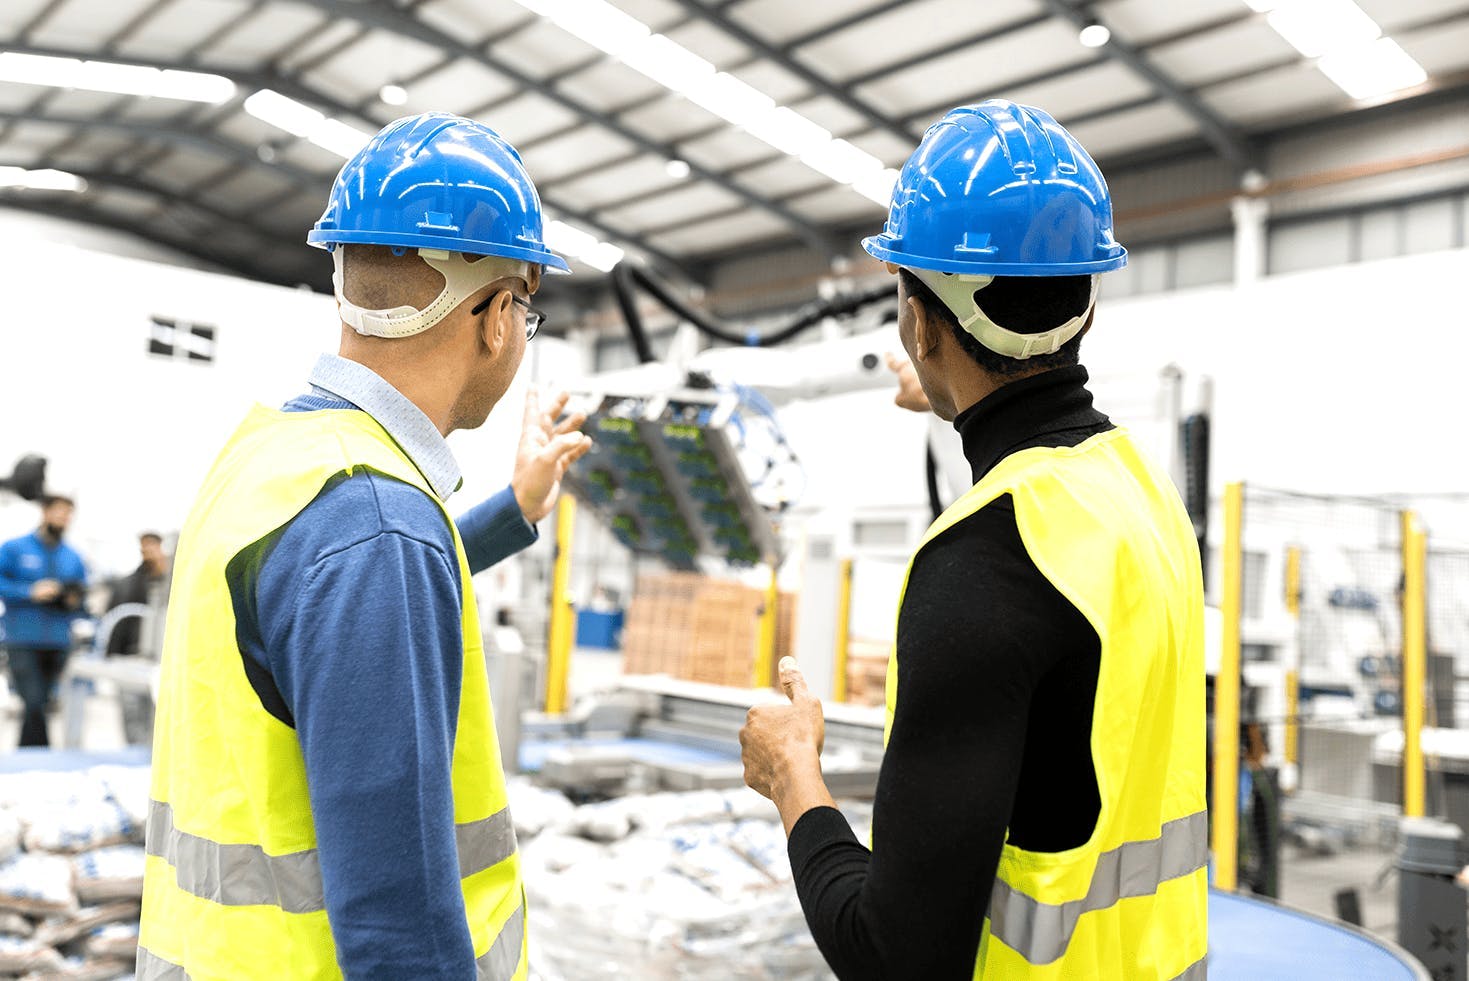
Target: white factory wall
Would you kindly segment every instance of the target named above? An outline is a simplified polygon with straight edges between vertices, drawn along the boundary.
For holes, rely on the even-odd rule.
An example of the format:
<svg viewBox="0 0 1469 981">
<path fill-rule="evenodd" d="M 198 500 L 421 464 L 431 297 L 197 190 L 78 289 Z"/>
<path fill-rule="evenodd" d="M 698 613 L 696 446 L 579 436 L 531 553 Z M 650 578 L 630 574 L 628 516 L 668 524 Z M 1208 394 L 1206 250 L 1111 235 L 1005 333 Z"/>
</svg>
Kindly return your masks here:
<svg viewBox="0 0 1469 981">
<path fill-rule="evenodd" d="M 7 274 L 6 319 L 0 330 L 0 374 L 6 414 L 0 429 L 0 472 L 6 473 L 20 454 L 37 451 L 51 459 L 51 486 L 77 494 L 79 501 L 74 537 L 102 573 L 130 569 L 136 562 L 135 532 L 145 529 L 176 531 L 213 457 L 253 402 L 276 406 L 303 390 L 318 353 L 336 350 L 339 328 L 331 297 L 245 281 L 239 278 L 90 251 L 52 242 L 8 240 L 0 259 Z M 529 347 L 522 377 L 482 430 L 454 434 L 450 441 L 465 473 L 465 487 L 450 503 L 451 510 L 463 510 L 509 481 L 526 377 L 570 376 L 581 370 L 576 353 L 561 341 L 540 337 Z M 216 361 L 211 364 L 166 359 L 146 353 L 153 315 L 217 327 Z M 0 494 L 0 537 L 15 534 L 35 524 L 35 507 Z"/>
<path fill-rule="evenodd" d="M 1459 362 L 1465 351 L 1469 314 L 1462 302 L 1463 278 L 1469 271 L 1469 250 L 1459 249 L 1268 277 L 1245 289 L 1219 287 L 1107 302 L 1105 288 L 1097 322 L 1084 347 L 1086 363 L 1097 373 L 1179 364 L 1187 372 L 1209 374 L 1214 380 L 1213 483 L 1242 479 L 1270 486 L 1337 493 L 1370 493 L 1463 491 L 1469 470 L 1460 451 L 1446 443 L 1459 398 Z"/>
<path fill-rule="evenodd" d="M 300 390 L 318 352 L 335 348 L 336 326 L 330 297 L 41 241 L 0 254 L 11 286 L 0 348 L 8 420 L 0 431 L 0 471 L 25 451 L 52 457 L 55 482 L 81 495 L 77 533 L 103 565 L 116 568 L 132 561 L 131 532 L 146 527 L 175 530 L 214 453 L 253 400 L 276 405 Z M 1266 485 L 1347 493 L 1461 491 L 1466 471 L 1458 453 L 1430 452 L 1434 420 L 1452 418 L 1456 362 L 1469 321 L 1458 296 L 1469 252 L 1453 250 L 1270 277 L 1245 290 L 1217 287 L 1104 301 L 1086 348 L 1086 361 L 1097 376 L 1149 379 L 1170 362 L 1215 380 L 1214 482 L 1243 478 Z M 921 419 L 893 409 L 885 394 L 857 393 L 789 407 L 781 414 L 811 480 L 806 503 L 877 509 L 923 506 Z M 456 506 L 465 507 L 508 480 L 523 388 L 516 388 L 482 431 L 452 437 L 467 478 Z M 160 359 L 145 353 L 152 315 L 217 326 L 217 361 L 210 365 Z M 584 365 L 575 349 L 547 338 L 530 345 L 527 369 L 545 380 L 574 376 Z M 0 535 L 30 525 L 35 511 L 12 502 L 0 506 Z M 1132 405 L 1113 409 L 1124 420 L 1143 411 Z"/>
</svg>

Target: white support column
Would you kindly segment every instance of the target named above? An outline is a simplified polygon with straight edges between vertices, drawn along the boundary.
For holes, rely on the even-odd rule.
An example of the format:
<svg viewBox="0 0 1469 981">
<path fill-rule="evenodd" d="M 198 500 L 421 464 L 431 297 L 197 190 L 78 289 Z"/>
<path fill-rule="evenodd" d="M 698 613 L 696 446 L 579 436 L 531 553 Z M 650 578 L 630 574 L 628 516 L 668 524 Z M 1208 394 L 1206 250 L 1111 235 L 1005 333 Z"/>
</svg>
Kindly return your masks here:
<svg viewBox="0 0 1469 981">
<path fill-rule="evenodd" d="M 1234 198 L 1230 204 L 1234 224 L 1235 264 L 1235 286 L 1243 289 L 1259 280 L 1266 272 L 1269 204 L 1267 199 L 1246 193 Z M 1247 192 L 1257 191 L 1265 186 L 1265 178 L 1258 171 L 1249 171 L 1241 182 L 1242 189 Z"/>
</svg>

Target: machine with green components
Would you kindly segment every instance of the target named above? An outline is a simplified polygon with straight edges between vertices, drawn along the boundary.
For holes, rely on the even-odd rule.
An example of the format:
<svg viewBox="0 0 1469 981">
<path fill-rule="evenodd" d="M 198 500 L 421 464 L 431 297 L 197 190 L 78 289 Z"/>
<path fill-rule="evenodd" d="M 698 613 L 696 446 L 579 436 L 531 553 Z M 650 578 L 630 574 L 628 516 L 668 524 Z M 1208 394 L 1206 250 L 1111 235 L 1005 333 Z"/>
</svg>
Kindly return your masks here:
<svg viewBox="0 0 1469 981">
<path fill-rule="evenodd" d="M 753 401 L 749 390 L 685 389 L 670 394 L 642 395 L 586 392 L 574 394 L 572 404 L 589 414 L 584 430 L 594 438 L 594 449 L 565 478 L 573 493 L 598 513 L 621 543 L 638 554 L 659 557 L 675 568 L 696 569 L 700 559 L 720 560 L 735 567 L 750 566 L 778 557 L 779 545 L 773 522 L 788 501 L 761 497 L 756 487 L 778 470 L 797 464 L 767 408 Z M 765 442 L 757 447 L 756 432 Z"/>
</svg>

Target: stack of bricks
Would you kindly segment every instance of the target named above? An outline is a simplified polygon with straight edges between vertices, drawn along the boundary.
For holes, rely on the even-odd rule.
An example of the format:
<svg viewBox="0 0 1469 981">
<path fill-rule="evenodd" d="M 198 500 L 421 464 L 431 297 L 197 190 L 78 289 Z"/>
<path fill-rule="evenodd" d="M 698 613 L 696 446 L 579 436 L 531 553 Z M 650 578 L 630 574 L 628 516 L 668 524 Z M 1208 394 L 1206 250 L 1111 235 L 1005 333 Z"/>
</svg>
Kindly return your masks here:
<svg viewBox="0 0 1469 981">
<path fill-rule="evenodd" d="M 745 688 L 751 687 L 758 645 L 764 592 L 736 582 L 715 580 L 687 572 L 639 577 L 623 632 L 624 672 L 628 674 L 666 674 L 680 679 Z M 772 671 L 783 654 L 792 652 L 795 595 L 783 594 L 780 600 Z"/>
<path fill-rule="evenodd" d="M 704 580 L 696 596 L 691 642 L 674 676 L 687 680 L 746 688 L 751 685 L 754 660 L 759 640 L 760 614 L 764 599 L 760 592 L 738 583 Z"/>
<path fill-rule="evenodd" d="M 849 642 L 847 669 L 847 703 L 857 705 L 879 705 L 884 703 L 887 668 L 892 648 L 891 641 L 875 641 L 852 638 Z"/>
<path fill-rule="evenodd" d="M 694 573 L 677 572 L 639 577 L 623 630 L 624 674 L 673 673 L 690 641 L 695 596 L 704 578 Z"/>
</svg>

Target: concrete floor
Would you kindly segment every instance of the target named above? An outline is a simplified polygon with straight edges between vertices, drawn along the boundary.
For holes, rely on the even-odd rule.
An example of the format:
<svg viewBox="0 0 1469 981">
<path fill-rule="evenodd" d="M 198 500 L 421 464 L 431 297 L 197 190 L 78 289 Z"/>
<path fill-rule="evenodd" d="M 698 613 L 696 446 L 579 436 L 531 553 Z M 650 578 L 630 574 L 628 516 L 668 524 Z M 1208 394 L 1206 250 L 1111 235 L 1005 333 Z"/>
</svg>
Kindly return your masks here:
<svg viewBox="0 0 1469 981">
<path fill-rule="evenodd" d="M 1367 847 L 1341 851 L 1323 856 L 1287 845 L 1282 851 L 1281 902 L 1331 920 L 1337 919 L 1335 896 L 1341 889 L 1352 888 L 1357 889 L 1364 929 L 1396 941 L 1397 901 L 1397 873 L 1391 869 L 1392 853 L 1384 849 Z"/>
</svg>

